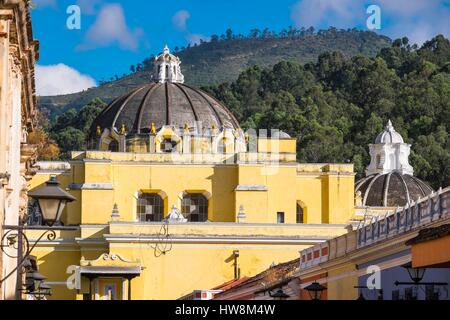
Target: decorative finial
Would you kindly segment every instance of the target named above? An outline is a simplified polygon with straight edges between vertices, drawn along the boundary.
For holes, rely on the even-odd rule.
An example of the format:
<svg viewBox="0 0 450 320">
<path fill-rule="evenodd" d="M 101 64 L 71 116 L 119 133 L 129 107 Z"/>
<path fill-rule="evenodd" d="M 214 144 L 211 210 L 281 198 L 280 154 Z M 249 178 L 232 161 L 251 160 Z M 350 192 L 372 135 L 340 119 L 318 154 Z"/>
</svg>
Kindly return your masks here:
<svg viewBox="0 0 450 320">
<path fill-rule="evenodd" d="M 211 135 L 215 136 L 217 133 L 217 128 L 215 124 L 213 123 L 211 127 Z"/>
<path fill-rule="evenodd" d="M 392 131 L 394 128 L 392 123 L 390 119 L 389 118 L 387 125 L 386 124 L 386 128 L 388 131 Z"/>
<path fill-rule="evenodd" d="M 190 132 L 189 130 L 189 126 L 186 122 L 184 125 L 184 133 L 186 133 L 186 134 Z"/>
<path fill-rule="evenodd" d="M 97 136 L 101 136 L 101 128 L 98 124 L 96 131 Z"/>
<path fill-rule="evenodd" d="M 155 123 L 152 122 L 150 128 L 150 133 L 152 134 L 156 134 L 156 130 Z"/>
<path fill-rule="evenodd" d="M 240 205 L 239 211 L 237 217 L 238 223 L 242 223 L 245 222 L 246 216 L 245 210 L 243 205 Z"/>
<path fill-rule="evenodd" d="M 166 54 L 170 53 L 170 51 L 168 45 L 166 44 L 163 50 L 164 54 Z"/>
<path fill-rule="evenodd" d="M 121 128 L 120 129 L 119 134 L 124 135 L 126 134 L 126 128 L 125 124 L 122 124 Z"/>
<path fill-rule="evenodd" d="M 245 138 L 245 142 L 248 143 L 249 141 L 249 133 L 247 132 L 246 131 L 244 136 Z"/>
<path fill-rule="evenodd" d="M 111 221 L 119 221 L 120 217 L 120 213 L 119 212 L 117 203 L 114 203 L 112 212 L 111 217 Z"/>
</svg>

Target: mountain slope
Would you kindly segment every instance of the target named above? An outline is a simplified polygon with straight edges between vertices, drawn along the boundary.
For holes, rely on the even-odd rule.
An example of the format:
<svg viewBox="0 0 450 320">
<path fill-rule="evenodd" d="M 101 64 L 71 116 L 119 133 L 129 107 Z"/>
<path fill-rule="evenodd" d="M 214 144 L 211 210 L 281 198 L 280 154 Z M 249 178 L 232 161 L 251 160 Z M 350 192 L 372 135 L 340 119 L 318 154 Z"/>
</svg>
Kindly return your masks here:
<svg viewBox="0 0 450 320">
<path fill-rule="evenodd" d="M 328 51 L 341 51 L 345 57 L 351 57 L 359 54 L 373 56 L 382 48 L 390 46 L 391 39 L 368 31 L 348 30 L 337 30 L 333 28 L 316 33 L 306 32 L 296 36 L 285 36 L 251 37 L 245 38 L 240 36 L 222 40 L 214 39 L 210 42 L 206 42 L 197 46 L 186 48 L 176 53 L 182 61 L 183 72 L 187 83 L 196 86 L 210 85 L 235 80 L 240 73 L 251 65 L 258 65 L 264 67 L 270 67 L 282 60 L 288 60 L 302 63 L 315 62 L 319 54 Z M 152 67 L 152 59 L 147 59 L 138 71 L 122 78 L 82 92 L 68 95 L 48 97 L 39 97 L 39 107 L 52 118 L 71 108 L 79 109 L 98 96 L 107 103 L 119 96 L 144 83 L 151 81 Z"/>
</svg>

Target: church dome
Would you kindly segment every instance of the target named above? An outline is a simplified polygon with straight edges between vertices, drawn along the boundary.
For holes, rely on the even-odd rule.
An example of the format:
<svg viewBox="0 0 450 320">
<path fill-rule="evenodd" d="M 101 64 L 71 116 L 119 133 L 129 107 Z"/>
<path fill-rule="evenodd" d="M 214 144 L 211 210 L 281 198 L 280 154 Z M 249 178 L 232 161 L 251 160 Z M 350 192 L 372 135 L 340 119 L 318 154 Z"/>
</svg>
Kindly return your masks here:
<svg viewBox="0 0 450 320">
<path fill-rule="evenodd" d="M 412 201 L 416 201 L 421 198 L 425 197 L 434 192 L 430 186 L 421 180 L 409 174 L 403 174 L 397 171 L 393 171 L 385 174 L 372 174 L 356 182 L 355 188 L 355 192 L 360 194 L 362 202 L 361 206 L 378 207 L 403 207 Z"/>
<path fill-rule="evenodd" d="M 196 127 L 196 122 L 201 121 L 202 128 L 220 128 L 240 129 L 239 123 L 229 110 L 212 97 L 200 90 L 184 84 L 178 83 L 164 82 L 166 83 L 153 83 L 142 86 L 118 98 L 102 111 L 94 122 L 90 133 L 94 135 L 98 125 L 101 129 L 108 128 L 114 128 L 118 131 L 124 124 L 128 135 L 129 134 L 149 133 L 152 122 L 158 130 L 164 126 L 173 126 L 176 128 L 184 128 L 186 124 L 191 129 Z"/>
<path fill-rule="evenodd" d="M 382 132 L 376 137 L 375 144 L 381 144 L 394 143 L 392 144 L 399 143 L 404 143 L 404 141 L 401 135 L 397 132 L 395 130 L 393 126 L 391 121 L 389 119 L 389 121 L 383 132 Z"/>
<path fill-rule="evenodd" d="M 184 77 L 181 71 L 181 62 L 179 58 L 171 54 L 167 46 L 161 54 L 155 58 L 155 66 L 153 78 L 153 82 L 138 88 L 116 99 L 99 114 L 92 124 L 90 137 L 98 136 L 98 132 L 106 129 L 118 131 L 123 130 L 127 136 L 149 133 L 153 128 L 157 130 L 165 126 L 173 126 L 176 130 L 188 127 L 190 131 L 215 128 L 219 130 L 228 129 L 241 129 L 238 122 L 231 112 L 214 98 L 202 91 L 188 85 L 184 84 Z"/>
</svg>

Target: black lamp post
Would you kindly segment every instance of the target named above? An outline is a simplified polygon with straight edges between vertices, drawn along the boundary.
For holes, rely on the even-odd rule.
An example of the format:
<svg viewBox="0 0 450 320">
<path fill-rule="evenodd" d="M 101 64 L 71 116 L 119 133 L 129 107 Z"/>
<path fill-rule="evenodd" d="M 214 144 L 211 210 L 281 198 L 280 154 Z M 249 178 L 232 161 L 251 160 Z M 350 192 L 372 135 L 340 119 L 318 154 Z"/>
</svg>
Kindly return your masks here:
<svg viewBox="0 0 450 320">
<path fill-rule="evenodd" d="M 287 294 L 286 294 L 282 288 L 279 288 L 275 293 L 269 292 L 270 297 L 274 298 L 274 300 L 285 300 L 289 298 L 291 296 Z"/>
<path fill-rule="evenodd" d="M 321 298 L 322 292 L 326 290 L 326 287 L 325 287 L 321 285 L 317 282 L 314 282 L 304 288 L 306 290 L 307 290 L 310 296 L 311 300 L 320 300 Z"/>
<path fill-rule="evenodd" d="M 6 230 L 1 239 L 0 248 L 5 255 L 11 258 L 18 259 L 17 267 L 15 268 L 2 279 L 0 279 L 0 286 L 20 268 L 24 268 L 25 272 L 27 268 L 26 264 L 33 250 L 46 234 L 49 241 L 56 239 L 56 234 L 55 230 L 62 230 L 61 228 L 53 227 L 55 224 L 59 223 L 63 209 L 67 203 L 77 199 L 60 188 L 55 176 L 52 176 L 46 185 L 29 193 L 29 196 L 37 200 L 44 222 L 47 226 L 44 231 L 30 248 L 29 241 L 24 231 L 28 228 L 22 225 L 16 226 L 3 226 L 3 229 Z M 47 296 L 49 289 L 47 285 L 43 283 L 44 277 L 36 272 L 33 272 L 32 275 L 27 274 L 26 282 L 26 286 L 32 286 L 37 290 L 44 285 L 44 291 Z M 20 252 L 24 252 L 23 256 Z"/>
</svg>

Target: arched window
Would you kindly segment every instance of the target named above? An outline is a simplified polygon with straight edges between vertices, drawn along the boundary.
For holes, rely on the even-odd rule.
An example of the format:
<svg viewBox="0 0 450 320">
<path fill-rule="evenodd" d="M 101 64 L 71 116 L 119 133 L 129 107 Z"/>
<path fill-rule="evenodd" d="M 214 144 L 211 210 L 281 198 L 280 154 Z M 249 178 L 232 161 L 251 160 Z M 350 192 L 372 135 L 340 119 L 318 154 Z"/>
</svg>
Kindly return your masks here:
<svg viewBox="0 0 450 320">
<path fill-rule="evenodd" d="M 112 140 L 109 144 L 108 146 L 108 150 L 112 152 L 118 152 L 119 148 L 119 145 L 117 141 L 116 140 Z"/>
<path fill-rule="evenodd" d="M 305 223 L 304 220 L 304 213 L 303 209 L 301 205 L 297 203 L 296 219 L 296 223 L 301 223 L 299 224 Z"/>
<path fill-rule="evenodd" d="M 376 167 L 378 168 L 382 168 L 381 161 L 381 155 L 377 155 L 376 158 Z"/>
<path fill-rule="evenodd" d="M 185 218 L 186 218 L 191 222 L 202 222 L 207 221 L 208 215 L 208 199 L 202 194 L 187 194 L 183 197 L 182 202 L 181 211 Z"/>
<path fill-rule="evenodd" d="M 166 153 L 171 153 L 176 151 L 176 147 L 177 143 L 174 141 L 170 139 L 164 139 L 161 143 L 161 152 Z"/>
<path fill-rule="evenodd" d="M 170 70 L 168 65 L 166 65 L 165 72 L 165 78 L 168 79 L 169 77 L 169 70 Z"/>
<path fill-rule="evenodd" d="M 160 195 L 156 194 L 146 193 L 141 193 L 138 198 L 137 209 L 137 213 L 139 221 L 144 222 L 158 222 L 163 220 L 164 202 Z"/>
</svg>

